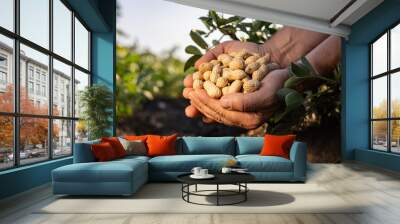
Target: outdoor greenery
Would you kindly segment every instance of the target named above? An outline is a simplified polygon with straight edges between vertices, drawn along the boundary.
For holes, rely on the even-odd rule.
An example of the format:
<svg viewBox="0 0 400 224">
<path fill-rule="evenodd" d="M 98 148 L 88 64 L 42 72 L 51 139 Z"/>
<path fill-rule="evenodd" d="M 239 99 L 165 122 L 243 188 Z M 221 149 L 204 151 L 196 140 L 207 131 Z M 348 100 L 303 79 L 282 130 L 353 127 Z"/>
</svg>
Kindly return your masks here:
<svg viewBox="0 0 400 224">
<path fill-rule="evenodd" d="M 180 97 L 183 89 L 183 85 L 182 81 L 186 75 L 183 71 L 183 62 L 174 56 L 175 48 L 172 49 L 163 56 L 159 56 L 147 51 L 143 51 L 139 50 L 137 44 L 131 47 L 117 46 L 117 115 L 119 119 L 123 119 L 132 116 L 137 109 L 147 100 L 153 100 L 154 98 L 159 96 L 169 98 L 175 98 Z"/>
<path fill-rule="evenodd" d="M 290 78 L 286 81 L 283 88 L 279 90 L 277 94 L 281 101 L 281 107 L 275 111 L 274 115 L 269 118 L 267 122 L 268 123 L 267 130 L 268 133 L 289 133 L 295 131 L 299 131 L 310 126 L 319 125 L 322 123 L 340 122 L 340 82 L 341 76 L 339 67 L 330 75 L 317 75 L 310 64 L 304 56 L 299 63 L 292 63 L 289 67 L 289 74 Z"/>
<path fill-rule="evenodd" d="M 88 135 L 89 139 L 95 139 L 106 136 L 111 135 L 108 131 L 112 124 L 112 109 L 113 105 L 112 96 L 112 92 L 105 86 L 100 84 L 96 84 L 89 87 L 86 87 L 83 91 L 79 93 L 80 97 L 80 106 L 83 110 L 81 124 L 82 122 L 88 127 Z"/>
<path fill-rule="evenodd" d="M 277 30 L 278 25 L 268 22 L 250 19 L 246 19 L 245 17 L 235 16 L 226 17 L 211 10 L 209 11 L 207 16 L 201 17 L 199 18 L 205 26 L 206 30 L 194 30 L 190 31 L 190 36 L 191 38 L 197 46 L 190 45 L 185 48 L 186 53 L 193 55 L 185 62 L 185 70 L 186 70 L 193 66 L 197 59 L 201 57 L 204 52 L 216 45 L 219 44 L 224 37 L 228 37 L 232 40 L 238 40 L 252 42 L 261 44 L 263 43 L 274 34 Z M 208 40 L 211 34 L 214 33 L 220 34 L 218 39 L 214 39 Z"/>
</svg>

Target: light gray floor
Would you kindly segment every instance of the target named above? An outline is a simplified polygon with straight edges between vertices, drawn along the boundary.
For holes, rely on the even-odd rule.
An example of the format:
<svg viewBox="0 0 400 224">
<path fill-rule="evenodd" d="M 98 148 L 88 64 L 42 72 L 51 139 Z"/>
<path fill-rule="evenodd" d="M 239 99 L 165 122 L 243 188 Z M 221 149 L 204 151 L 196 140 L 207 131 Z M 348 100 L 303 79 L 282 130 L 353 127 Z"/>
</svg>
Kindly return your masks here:
<svg viewBox="0 0 400 224">
<path fill-rule="evenodd" d="M 345 200 L 351 202 L 352 200 L 365 202 L 363 203 L 367 205 L 360 214 L 150 214 L 38 214 L 32 213 L 39 207 L 53 200 L 54 200 L 48 185 L 40 187 L 29 192 L 24 193 L 17 196 L 0 202 L 0 223 L 27 223 L 31 224 L 70 223 L 79 223 L 90 224 L 94 223 L 117 224 L 128 224 L 132 223 L 145 224 L 181 224 L 197 224 L 214 224 L 225 223 L 234 224 L 243 223 L 247 224 L 260 223 L 302 223 L 306 224 L 321 223 L 363 223 L 396 224 L 400 223 L 400 175 L 378 169 L 355 163 L 348 163 L 346 164 L 311 164 L 309 174 L 308 183 L 315 183 L 323 186 Z"/>
</svg>

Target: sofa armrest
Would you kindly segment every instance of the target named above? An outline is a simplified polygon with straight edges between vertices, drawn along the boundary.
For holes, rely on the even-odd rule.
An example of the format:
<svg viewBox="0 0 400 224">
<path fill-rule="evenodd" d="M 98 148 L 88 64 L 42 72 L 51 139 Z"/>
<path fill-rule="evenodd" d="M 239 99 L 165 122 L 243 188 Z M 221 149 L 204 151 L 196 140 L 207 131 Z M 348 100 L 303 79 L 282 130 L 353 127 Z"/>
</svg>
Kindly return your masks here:
<svg viewBox="0 0 400 224">
<path fill-rule="evenodd" d="M 297 181 L 305 181 L 306 177 L 307 161 L 307 147 L 305 143 L 301 142 L 295 141 L 292 145 L 290 152 L 290 159 L 293 163 L 294 169 L 293 174 L 294 172 L 294 180 Z"/>
<path fill-rule="evenodd" d="M 99 143 L 101 141 L 96 140 L 94 141 L 84 142 L 80 143 L 76 143 L 74 144 L 73 163 L 78 163 L 95 162 L 96 160 L 91 150 L 91 145 Z"/>
</svg>

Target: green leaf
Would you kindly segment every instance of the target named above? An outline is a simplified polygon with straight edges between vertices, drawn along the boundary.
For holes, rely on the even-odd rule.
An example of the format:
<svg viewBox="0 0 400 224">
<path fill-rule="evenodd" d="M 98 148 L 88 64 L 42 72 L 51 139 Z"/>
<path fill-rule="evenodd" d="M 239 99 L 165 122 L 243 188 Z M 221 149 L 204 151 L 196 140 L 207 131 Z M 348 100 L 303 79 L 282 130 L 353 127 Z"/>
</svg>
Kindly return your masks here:
<svg viewBox="0 0 400 224">
<path fill-rule="evenodd" d="M 282 88 L 278 90 L 276 94 L 277 94 L 277 95 L 280 99 L 284 100 L 286 96 L 287 95 L 292 92 L 296 90 L 294 90 L 289 88 Z"/>
<path fill-rule="evenodd" d="M 186 62 L 184 66 L 184 71 L 185 71 L 194 66 L 195 62 L 202 56 L 200 55 L 194 55 L 190 57 Z"/>
<path fill-rule="evenodd" d="M 289 67 L 289 75 L 291 76 L 300 77 L 304 77 L 312 75 L 308 69 L 304 66 L 300 64 L 292 63 L 291 64 Z"/>
<path fill-rule="evenodd" d="M 195 46 L 191 45 L 190 45 L 186 47 L 185 50 L 186 53 L 196 55 L 202 55 L 201 51 Z"/>
<path fill-rule="evenodd" d="M 199 46 L 204 49 L 208 49 L 208 45 L 203 39 L 200 34 L 192 30 L 190 33 L 190 36 L 193 41 Z"/>
<path fill-rule="evenodd" d="M 285 81 L 284 86 L 286 88 L 295 88 L 298 84 L 304 80 L 304 78 L 293 76 L 291 77 L 287 80 Z"/>
<path fill-rule="evenodd" d="M 203 35 L 207 33 L 201 30 L 194 30 L 201 35 Z"/>
<path fill-rule="evenodd" d="M 224 28 L 220 28 L 220 31 L 224 34 L 228 35 L 235 34 L 237 30 L 236 29 L 236 28 L 230 25 L 228 25 L 226 26 L 222 27 Z"/>
<path fill-rule="evenodd" d="M 217 25 L 218 28 L 221 24 L 221 21 L 218 15 L 214 10 L 210 10 L 209 13 L 209 17 L 212 18 L 212 19 Z"/>
<path fill-rule="evenodd" d="M 201 17 L 199 18 L 209 31 L 211 27 L 215 27 L 214 26 L 212 22 L 212 19 L 208 17 Z"/>
<path fill-rule="evenodd" d="M 303 104 L 304 100 L 303 96 L 299 93 L 297 91 L 293 91 L 293 92 L 288 93 L 285 98 L 286 110 L 286 112 L 289 112 L 297 108 Z"/>
<path fill-rule="evenodd" d="M 313 68 L 312 66 L 306 57 L 303 56 L 301 59 L 302 64 L 313 74 L 317 74 L 316 73 Z"/>
</svg>

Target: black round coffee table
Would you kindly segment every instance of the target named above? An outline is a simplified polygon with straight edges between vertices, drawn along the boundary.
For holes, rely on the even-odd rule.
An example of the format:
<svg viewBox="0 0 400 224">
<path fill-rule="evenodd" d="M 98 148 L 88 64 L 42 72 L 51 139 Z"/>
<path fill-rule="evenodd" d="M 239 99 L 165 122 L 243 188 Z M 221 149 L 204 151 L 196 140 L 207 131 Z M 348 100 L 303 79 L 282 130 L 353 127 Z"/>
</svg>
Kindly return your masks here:
<svg viewBox="0 0 400 224">
<path fill-rule="evenodd" d="M 215 177 L 211 179 L 194 179 L 190 177 L 191 173 L 188 174 L 183 174 L 178 176 L 176 179 L 182 183 L 182 199 L 189 203 L 201 205 L 215 205 L 219 206 L 228 205 L 232 205 L 244 202 L 247 200 L 247 193 L 249 190 L 246 184 L 255 180 L 255 178 L 253 175 L 246 173 L 233 173 L 225 174 L 219 173 L 213 174 Z M 190 196 L 216 197 L 216 204 L 206 204 L 194 202 L 190 200 Z M 239 200 L 229 203 L 221 203 L 221 197 L 231 197 L 234 196 L 241 196 Z M 213 190 L 198 190 L 197 185 L 215 185 L 217 189 Z M 238 190 L 228 190 L 220 189 L 220 185 L 234 185 L 238 186 Z M 195 190 L 190 192 L 190 186 L 195 186 Z M 215 192 L 215 194 L 205 194 L 210 192 Z"/>
</svg>

